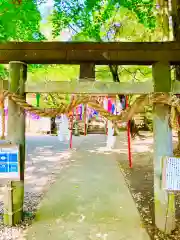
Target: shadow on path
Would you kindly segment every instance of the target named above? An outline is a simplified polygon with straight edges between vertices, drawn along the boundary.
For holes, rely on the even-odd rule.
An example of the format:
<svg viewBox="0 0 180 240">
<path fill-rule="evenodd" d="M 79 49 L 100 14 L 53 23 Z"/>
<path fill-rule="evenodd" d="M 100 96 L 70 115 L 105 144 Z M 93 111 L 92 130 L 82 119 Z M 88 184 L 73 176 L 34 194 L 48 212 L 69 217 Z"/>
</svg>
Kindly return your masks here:
<svg viewBox="0 0 180 240">
<path fill-rule="evenodd" d="M 98 135 L 93 135 L 85 138 L 78 150 L 72 153 L 71 159 L 75 160 L 70 167 L 65 169 L 58 177 L 56 181 L 51 187 L 45 196 L 37 213 L 36 218 L 32 225 L 25 234 L 25 239 L 35 239 L 39 240 L 43 239 L 66 240 L 94 240 L 98 239 L 109 240 L 149 240 L 150 238 L 142 226 L 139 215 L 134 202 L 128 189 L 125 183 L 124 178 L 119 169 L 118 164 L 114 153 L 107 152 L 103 147 L 105 146 L 106 136 Z"/>
</svg>

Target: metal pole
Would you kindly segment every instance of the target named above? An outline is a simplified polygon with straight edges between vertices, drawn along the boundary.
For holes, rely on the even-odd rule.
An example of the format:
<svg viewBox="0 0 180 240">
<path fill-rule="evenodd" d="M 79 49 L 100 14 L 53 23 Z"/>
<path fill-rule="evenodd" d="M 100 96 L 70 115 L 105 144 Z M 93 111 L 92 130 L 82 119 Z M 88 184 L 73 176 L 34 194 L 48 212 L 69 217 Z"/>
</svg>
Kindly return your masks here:
<svg viewBox="0 0 180 240">
<path fill-rule="evenodd" d="M 130 119 L 127 124 L 127 131 L 128 145 L 128 155 L 129 163 L 129 167 L 132 168 L 132 159 L 131 146 L 131 142 L 130 127 Z M 129 105 L 128 100 L 128 96 L 126 96 L 126 109 Z"/>
</svg>

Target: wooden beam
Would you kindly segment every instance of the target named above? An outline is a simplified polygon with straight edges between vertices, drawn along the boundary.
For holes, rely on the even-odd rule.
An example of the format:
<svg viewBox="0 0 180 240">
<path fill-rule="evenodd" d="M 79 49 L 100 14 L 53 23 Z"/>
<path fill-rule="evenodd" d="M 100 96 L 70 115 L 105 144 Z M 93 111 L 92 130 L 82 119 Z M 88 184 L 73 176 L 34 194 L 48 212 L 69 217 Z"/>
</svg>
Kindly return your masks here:
<svg viewBox="0 0 180 240">
<path fill-rule="evenodd" d="M 105 96 L 107 93 L 112 94 L 139 94 L 155 92 L 154 91 L 153 85 L 154 85 L 152 80 L 149 80 L 145 82 L 132 83 L 124 82 L 119 83 L 98 81 L 92 82 L 95 78 L 83 78 L 85 79 L 80 79 L 80 83 L 79 81 L 51 81 L 44 83 L 31 83 L 27 82 L 25 85 L 25 92 L 28 93 L 37 93 L 35 92 L 45 93 L 50 92 L 50 93 L 54 92 L 63 93 L 81 93 L 81 91 L 97 95 L 101 94 Z M 175 94 L 179 94 L 180 92 L 180 82 L 175 80 L 172 84 L 172 88 L 171 93 Z M 0 83 L 0 90 L 8 90 L 8 84 L 9 86 L 8 80 L 1 80 Z"/>
<path fill-rule="evenodd" d="M 168 194 L 162 187 L 162 165 L 161 161 L 163 156 L 173 156 L 172 135 L 172 130 L 169 126 L 169 121 L 170 107 L 166 105 L 160 104 L 154 104 L 154 128 L 153 126 L 154 132 L 154 191 L 155 213 L 155 223 L 158 228 L 162 231 L 168 234 L 175 228 L 175 201 L 174 194 Z M 153 65 L 154 91 L 171 92 L 171 80 L 170 67 L 168 63 L 161 62 L 163 63 L 157 63 Z M 161 83 L 163 79 L 163 84 Z"/>
<path fill-rule="evenodd" d="M 8 125 L 7 140 L 14 144 L 20 144 L 20 181 L 12 182 L 12 208 L 13 216 L 9 215 L 5 210 L 4 216 L 4 224 L 11 224 L 15 225 L 21 222 L 23 218 L 23 213 L 24 191 L 24 176 L 25 154 L 25 115 L 22 109 L 12 100 L 8 98 Z M 9 87 L 9 91 L 16 93 L 20 95 L 25 98 L 24 85 L 27 78 L 27 65 L 23 63 L 11 62 L 10 61 Z M 9 208 L 5 205 L 8 203 L 4 202 L 5 209 Z M 11 218 L 12 216 L 12 222 L 10 222 Z"/>
<path fill-rule="evenodd" d="M 139 83 L 130 83 L 126 82 L 116 83 L 112 82 L 88 81 L 80 82 L 76 81 L 70 82 L 63 82 L 58 81 L 54 82 L 50 82 L 34 84 L 26 82 L 25 89 L 26 92 L 35 93 L 35 92 L 44 93 L 50 92 L 50 93 L 54 92 L 63 93 L 72 93 L 76 94 L 80 93 L 95 94 L 129 94 L 133 93 L 134 94 L 144 94 L 149 92 L 153 92 L 153 83 L 150 81 Z"/>
<path fill-rule="evenodd" d="M 143 42 L 113 42 L 105 43 L 85 42 L 87 43 L 79 42 L 8 42 L 0 44 L 0 63 L 6 64 L 12 61 L 21 61 L 32 64 L 70 64 L 93 63 L 97 65 L 100 64 L 135 65 L 150 65 L 156 62 L 163 61 L 169 62 L 173 65 L 180 64 L 180 43 L 170 42 L 151 42 L 147 43 Z"/>
</svg>

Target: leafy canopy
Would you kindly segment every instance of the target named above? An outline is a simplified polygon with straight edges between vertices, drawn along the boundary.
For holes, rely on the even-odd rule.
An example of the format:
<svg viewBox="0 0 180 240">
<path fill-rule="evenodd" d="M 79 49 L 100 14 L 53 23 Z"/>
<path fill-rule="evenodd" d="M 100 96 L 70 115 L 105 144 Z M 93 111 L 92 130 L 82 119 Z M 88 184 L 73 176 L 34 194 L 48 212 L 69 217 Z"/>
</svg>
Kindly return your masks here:
<svg viewBox="0 0 180 240">
<path fill-rule="evenodd" d="M 106 21 L 112 17 L 115 11 L 118 11 L 119 8 L 122 7 L 126 8 L 136 14 L 140 23 L 143 23 L 144 26 L 151 29 L 154 29 L 156 24 L 156 20 L 154 12 L 154 1 L 150 0 L 90 0 L 54 0 L 54 11 L 52 17 L 53 26 L 54 30 L 54 36 L 58 36 L 63 29 L 69 27 L 74 28 L 76 32 L 81 32 L 84 36 L 88 36 L 89 39 L 97 41 L 101 40 L 99 36 L 100 36 L 101 28 L 102 24 L 106 23 Z"/>
<path fill-rule="evenodd" d="M 0 3 L 0 42 L 13 41 L 41 41 L 46 39 L 40 31 L 40 27 L 41 15 L 38 9 L 38 4 L 42 4 L 41 3 L 40 1 L 35 1 L 31 0 L 21 1 L 20 5 L 19 3 L 15 4 L 15 2 L 11 0 L 1 0 Z M 6 78 L 8 74 L 7 69 L 5 69 L 3 65 L 0 65 L 0 77 L 2 78 Z M 32 69 L 40 67 L 42 65 L 29 65 L 29 71 L 33 70 Z"/>
<path fill-rule="evenodd" d="M 1 0 L 0 3 L 0 41 L 13 41 L 11 40 L 18 41 L 40 41 L 45 39 L 44 37 L 39 30 L 40 23 L 41 17 L 36 1 L 30 0 L 25 1 L 21 1 L 21 4 L 13 4 L 13 0 Z"/>
</svg>

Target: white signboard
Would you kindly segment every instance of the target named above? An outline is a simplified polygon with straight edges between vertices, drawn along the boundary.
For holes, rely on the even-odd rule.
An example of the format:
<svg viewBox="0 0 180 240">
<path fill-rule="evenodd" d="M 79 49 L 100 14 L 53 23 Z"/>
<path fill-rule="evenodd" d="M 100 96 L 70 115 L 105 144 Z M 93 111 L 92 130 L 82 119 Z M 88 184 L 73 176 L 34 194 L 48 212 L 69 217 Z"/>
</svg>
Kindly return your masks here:
<svg viewBox="0 0 180 240">
<path fill-rule="evenodd" d="M 69 125 L 69 121 L 66 115 L 61 114 L 61 120 L 59 121 L 58 132 L 58 138 L 61 142 L 65 141 L 69 141 L 70 139 L 70 134 Z"/>
<path fill-rule="evenodd" d="M 162 159 L 163 163 L 163 174 L 162 178 L 163 184 L 163 188 L 168 191 L 180 191 L 180 158 L 172 157 L 166 157 Z"/>
<path fill-rule="evenodd" d="M 1 144 L 0 147 L 0 179 L 7 180 L 7 181 L 16 180 L 20 180 L 20 175 L 19 156 L 19 146 L 17 145 L 5 144 Z"/>
<path fill-rule="evenodd" d="M 108 130 L 107 143 L 106 147 L 109 148 L 113 148 L 115 143 L 116 137 L 114 135 L 114 128 L 112 123 L 113 122 L 108 120 L 108 125 L 107 123 Z"/>
</svg>

